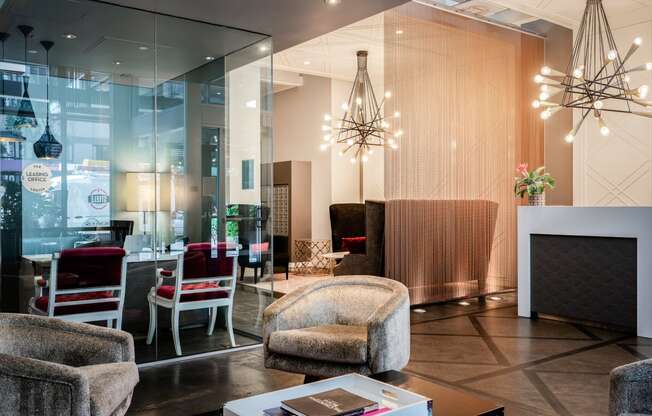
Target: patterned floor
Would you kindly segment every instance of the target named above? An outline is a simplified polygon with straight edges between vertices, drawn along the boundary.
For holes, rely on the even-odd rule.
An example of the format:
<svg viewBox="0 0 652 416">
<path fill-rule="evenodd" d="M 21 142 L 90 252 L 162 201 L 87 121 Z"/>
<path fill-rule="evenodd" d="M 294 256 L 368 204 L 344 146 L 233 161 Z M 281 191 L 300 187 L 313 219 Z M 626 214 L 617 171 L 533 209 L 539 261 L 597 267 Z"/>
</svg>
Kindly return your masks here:
<svg viewBox="0 0 652 416">
<path fill-rule="evenodd" d="M 463 306 L 456 302 L 426 307 L 424 313 L 412 312 L 412 344 L 411 361 L 405 370 L 443 384 L 505 403 L 507 416 L 571 415 L 592 416 L 606 415 L 608 406 L 608 373 L 614 367 L 652 356 L 652 340 L 637 338 L 630 335 L 556 321 L 517 318 L 513 295 L 502 295 L 501 299 L 489 300 L 485 306 L 473 300 Z M 246 351 L 141 371 L 141 382 L 136 390 L 130 413 L 142 415 L 190 415 L 215 410 L 225 401 L 299 384 L 303 377 L 263 368 L 261 349 Z M 163 384 L 166 392 L 165 399 L 161 399 L 160 391 Z"/>
</svg>

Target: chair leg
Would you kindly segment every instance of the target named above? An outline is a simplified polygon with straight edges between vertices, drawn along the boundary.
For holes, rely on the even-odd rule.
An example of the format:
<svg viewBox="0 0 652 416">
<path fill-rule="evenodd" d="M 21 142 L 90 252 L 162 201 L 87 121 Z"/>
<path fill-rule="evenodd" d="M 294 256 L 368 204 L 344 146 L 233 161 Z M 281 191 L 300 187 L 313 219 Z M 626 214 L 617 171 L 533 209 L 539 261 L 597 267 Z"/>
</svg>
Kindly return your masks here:
<svg viewBox="0 0 652 416">
<path fill-rule="evenodd" d="M 243 281 L 245 276 L 245 269 L 247 269 L 243 266 L 240 266 L 241 275 L 240 280 Z"/>
<path fill-rule="evenodd" d="M 286 265 L 285 270 L 286 280 L 289 280 L 289 265 Z"/>
<path fill-rule="evenodd" d="M 182 354 L 179 337 L 179 311 L 175 309 L 171 309 L 171 321 L 172 326 L 173 338 L 176 354 L 180 357 Z"/>
<path fill-rule="evenodd" d="M 113 321 L 112 319 L 108 319 L 106 322 L 106 327 L 109 328 L 113 328 Z"/>
<path fill-rule="evenodd" d="M 257 284 L 258 273 L 258 269 L 256 266 L 254 269 L 254 284 Z"/>
<path fill-rule="evenodd" d="M 157 307 L 153 302 L 149 302 L 149 324 L 147 340 L 146 342 L 148 345 L 152 343 L 156 328 L 157 324 Z"/>
<path fill-rule="evenodd" d="M 232 320 L 233 305 L 231 303 L 228 307 L 227 314 L 226 322 L 232 348 L 236 346 L 233 329 Z"/>
<path fill-rule="evenodd" d="M 213 334 L 216 321 L 217 311 L 217 307 L 214 307 L 209 309 L 209 316 L 210 318 L 208 328 L 207 335 L 210 336 Z"/>
</svg>

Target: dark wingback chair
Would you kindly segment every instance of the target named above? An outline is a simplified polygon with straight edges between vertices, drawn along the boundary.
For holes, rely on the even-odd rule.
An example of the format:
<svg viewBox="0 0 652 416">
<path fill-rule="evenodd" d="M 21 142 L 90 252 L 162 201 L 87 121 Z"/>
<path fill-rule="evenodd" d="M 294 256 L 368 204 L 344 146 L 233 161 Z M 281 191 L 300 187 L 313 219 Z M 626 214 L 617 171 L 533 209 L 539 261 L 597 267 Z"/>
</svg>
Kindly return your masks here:
<svg viewBox="0 0 652 416">
<path fill-rule="evenodd" d="M 366 254 L 350 254 L 345 256 L 340 263 L 333 270 L 334 275 L 365 275 L 384 276 L 385 269 L 384 265 L 385 247 L 384 243 L 385 235 L 385 203 L 381 201 L 366 201 L 364 205 L 364 222 L 366 230 Z"/>
<path fill-rule="evenodd" d="M 258 269 L 262 269 L 269 258 L 269 236 L 267 232 L 267 223 L 270 212 L 269 206 L 262 206 L 242 204 L 238 206 L 239 215 L 238 240 L 242 247 L 238 260 L 241 271 L 241 280 L 244 278 L 245 268 L 254 268 L 254 282 L 257 283 L 258 273 Z"/>
<path fill-rule="evenodd" d="M 117 245 L 121 247 L 124 243 L 127 235 L 133 235 L 134 221 L 128 220 L 111 220 L 110 226 L 112 238 L 113 241 L 117 243 Z"/>
<path fill-rule="evenodd" d="M 334 252 L 343 251 L 342 242 L 342 238 L 359 237 L 365 236 L 365 204 L 357 203 L 344 203 L 340 204 L 332 204 L 330 207 L 330 216 L 332 235 L 332 248 Z"/>
</svg>

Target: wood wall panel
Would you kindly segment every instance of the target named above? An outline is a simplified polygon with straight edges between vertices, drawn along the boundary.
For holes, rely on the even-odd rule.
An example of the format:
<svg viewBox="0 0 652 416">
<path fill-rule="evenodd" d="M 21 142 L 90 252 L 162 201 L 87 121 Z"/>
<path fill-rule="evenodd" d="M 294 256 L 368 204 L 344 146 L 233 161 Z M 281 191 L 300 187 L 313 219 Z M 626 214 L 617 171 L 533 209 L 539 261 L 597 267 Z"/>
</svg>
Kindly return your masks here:
<svg viewBox="0 0 652 416">
<path fill-rule="evenodd" d="M 531 79 L 543 63 L 544 40 L 414 3 L 409 3 L 385 13 L 385 87 L 393 92 L 393 98 L 386 103 L 386 114 L 401 111 L 400 126 L 405 131 L 398 150 L 385 154 L 385 194 L 387 200 L 407 199 L 428 200 L 488 200 L 498 203 L 498 213 L 487 283 L 483 289 L 469 285 L 465 291 L 455 293 L 459 297 L 514 288 L 516 284 L 516 207 L 519 202 L 513 197 L 512 188 L 516 165 L 522 161 L 536 166 L 543 163 L 543 124 L 529 103 L 538 95 Z M 407 250 L 392 252 L 386 263 L 388 276 L 404 282 L 423 282 L 429 262 L 448 262 L 450 258 L 434 258 L 430 256 L 415 256 Z M 406 233 L 398 228 L 387 227 L 387 246 L 410 247 L 435 230 L 426 227 L 419 232 Z M 434 286 L 445 285 L 446 276 L 434 274 L 425 277 Z M 423 287 L 418 303 L 443 299 L 430 299 L 424 294 L 438 291 Z M 451 242 L 456 238 L 454 231 L 446 231 Z M 422 266 L 408 268 L 406 263 L 418 262 Z"/>
</svg>

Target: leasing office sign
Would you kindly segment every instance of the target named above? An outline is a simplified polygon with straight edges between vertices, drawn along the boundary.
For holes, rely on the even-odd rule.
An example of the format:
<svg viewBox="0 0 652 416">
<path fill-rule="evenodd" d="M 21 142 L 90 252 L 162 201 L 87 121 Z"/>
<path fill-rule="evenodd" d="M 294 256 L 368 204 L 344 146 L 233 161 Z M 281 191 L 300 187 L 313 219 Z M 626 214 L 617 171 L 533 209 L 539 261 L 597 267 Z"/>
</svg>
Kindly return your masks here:
<svg viewBox="0 0 652 416">
<path fill-rule="evenodd" d="M 52 178 L 52 173 L 49 167 L 40 163 L 34 163 L 27 166 L 23 169 L 21 177 L 23 186 L 29 191 L 35 193 L 42 193 L 47 191 L 50 189 Z"/>
</svg>

